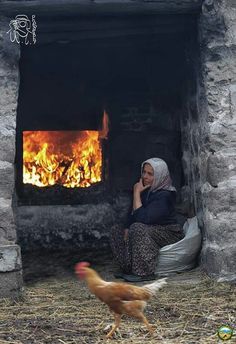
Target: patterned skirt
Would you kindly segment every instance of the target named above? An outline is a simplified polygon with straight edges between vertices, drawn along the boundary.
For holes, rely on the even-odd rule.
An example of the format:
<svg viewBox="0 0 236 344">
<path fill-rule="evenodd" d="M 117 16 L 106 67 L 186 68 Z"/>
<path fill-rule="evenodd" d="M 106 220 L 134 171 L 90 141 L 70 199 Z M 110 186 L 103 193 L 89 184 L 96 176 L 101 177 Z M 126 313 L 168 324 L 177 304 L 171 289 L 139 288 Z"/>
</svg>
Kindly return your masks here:
<svg viewBox="0 0 236 344">
<path fill-rule="evenodd" d="M 124 273 L 130 273 L 141 276 L 150 275 L 155 273 L 159 249 L 164 246 L 172 244 L 184 238 L 184 234 L 182 228 L 177 224 L 163 226 L 159 225 L 148 225 L 141 223 L 133 223 L 128 230 L 128 236 L 126 240 L 124 240 L 124 228 L 119 225 L 116 225 L 111 228 L 110 245 L 115 259 Z"/>
</svg>

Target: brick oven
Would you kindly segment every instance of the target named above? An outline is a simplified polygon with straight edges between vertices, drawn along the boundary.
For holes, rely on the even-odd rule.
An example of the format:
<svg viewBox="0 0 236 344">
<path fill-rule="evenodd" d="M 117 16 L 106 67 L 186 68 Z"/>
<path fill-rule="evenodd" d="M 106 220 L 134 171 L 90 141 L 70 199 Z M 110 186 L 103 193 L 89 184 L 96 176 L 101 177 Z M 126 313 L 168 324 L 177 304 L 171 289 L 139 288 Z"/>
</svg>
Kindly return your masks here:
<svg viewBox="0 0 236 344">
<path fill-rule="evenodd" d="M 0 228 L 0 295 L 5 296 L 17 294 L 22 286 L 20 251 L 108 248 L 109 228 L 116 223 L 123 223 L 130 208 L 132 196 L 132 186 L 139 177 L 141 161 L 153 156 L 163 158 L 168 164 L 173 181 L 178 191 L 178 210 L 183 215 L 196 214 L 202 231 L 203 243 L 199 262 L 210 275 L 220 280 L 235 280 L 235 248 L 232 243 L 235 235 L 233 213 L 235 174 L 235 156 L 233 136 L 236 101 L 236 67 L 232 58 L 235 47 L 235 41 L 233 21 L 236 16 L 236 9 L 232 3 L 226 5 L 224 1 L 179 0 L 171 1 L 113 1 L 107 2 L 49 1 L 2 2 L 0 53 L 1 93 L 0 127 L 1 143 L 0 153 L 1 193 L 0 210 L 2 221 Z M 11 42 L 8 35 L 9 21 L 20 13 L 35 15 L 37 26 L 35 44 Z"/>
</svg>

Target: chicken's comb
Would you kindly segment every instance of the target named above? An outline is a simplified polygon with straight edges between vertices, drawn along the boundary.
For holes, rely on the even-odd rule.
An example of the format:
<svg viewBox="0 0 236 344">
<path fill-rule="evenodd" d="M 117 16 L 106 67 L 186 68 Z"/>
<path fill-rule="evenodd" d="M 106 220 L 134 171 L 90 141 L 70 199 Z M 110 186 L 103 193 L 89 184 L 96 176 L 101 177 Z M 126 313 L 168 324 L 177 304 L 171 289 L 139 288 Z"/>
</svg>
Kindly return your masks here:
<svg viewBox="0 0 236 344">
<path fill-rule="evenodd" d="M 80 262 L 76 264 L 75 267 L 75 271 L 76 273 L 80 272 L 82 268 L 90 266 L 90 263 L 86 262 Z"/>
</svg>

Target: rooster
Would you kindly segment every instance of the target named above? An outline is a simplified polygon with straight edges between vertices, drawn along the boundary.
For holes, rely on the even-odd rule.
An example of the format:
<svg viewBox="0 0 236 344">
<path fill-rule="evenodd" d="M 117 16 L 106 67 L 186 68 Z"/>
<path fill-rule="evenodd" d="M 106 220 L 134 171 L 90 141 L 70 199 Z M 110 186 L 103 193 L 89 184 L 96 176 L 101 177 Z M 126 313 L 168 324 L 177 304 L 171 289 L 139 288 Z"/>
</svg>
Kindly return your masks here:
<svg viewBox="0 0 236 344">
<path fill-rule="evenodd" d="M 143 313 L 147 301 L 153 296 L 154 296 L 159 289 L 166 284 L 166 278 L 161 279 L 150 284 L 145 285 L 141 287 L 136 286 L 126 283 L 108 282 L 102 279 L 96 271 L 89 267 L 91 265 L 86 262 L 81 262 L 76 264 L 75 271 L 80 279 L 85 279 L 90 290 L 95 296 L 103 302 L 108 305 L 109 308 L 114 314 L 115 321 L 110 331 L 106 336 L 108 338 L 112 337 L 115 331 L 120 327 L 121 317 L 124 314 L 135 318 L 143 322 L 148 329 L 151 335 L 153 334 L 153 329 L 146 318 Z"/>
</svg>

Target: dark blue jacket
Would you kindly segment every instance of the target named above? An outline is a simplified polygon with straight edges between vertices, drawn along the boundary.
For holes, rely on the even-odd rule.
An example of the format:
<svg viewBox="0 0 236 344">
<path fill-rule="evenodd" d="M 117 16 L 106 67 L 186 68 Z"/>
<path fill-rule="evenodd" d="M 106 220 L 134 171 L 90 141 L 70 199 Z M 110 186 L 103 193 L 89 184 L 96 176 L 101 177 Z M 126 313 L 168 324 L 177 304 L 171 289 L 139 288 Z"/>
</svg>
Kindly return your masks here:
<svg viewBox="0 0 236 344">
<path fill-rule="evenodd" d="M 176 192 L 174 191 L 163 190 L 159 190 L 155 192 L 149 192 L 149 188 L 141 193 L 142 206 L 134 211 L 130 216 L 128 222 L 128 226 L 135 222 L 140 222 L 146 224 L 157 224 L 162 225 L 175 224 L 177 223 L 175 210 Z"/>
</svg>

